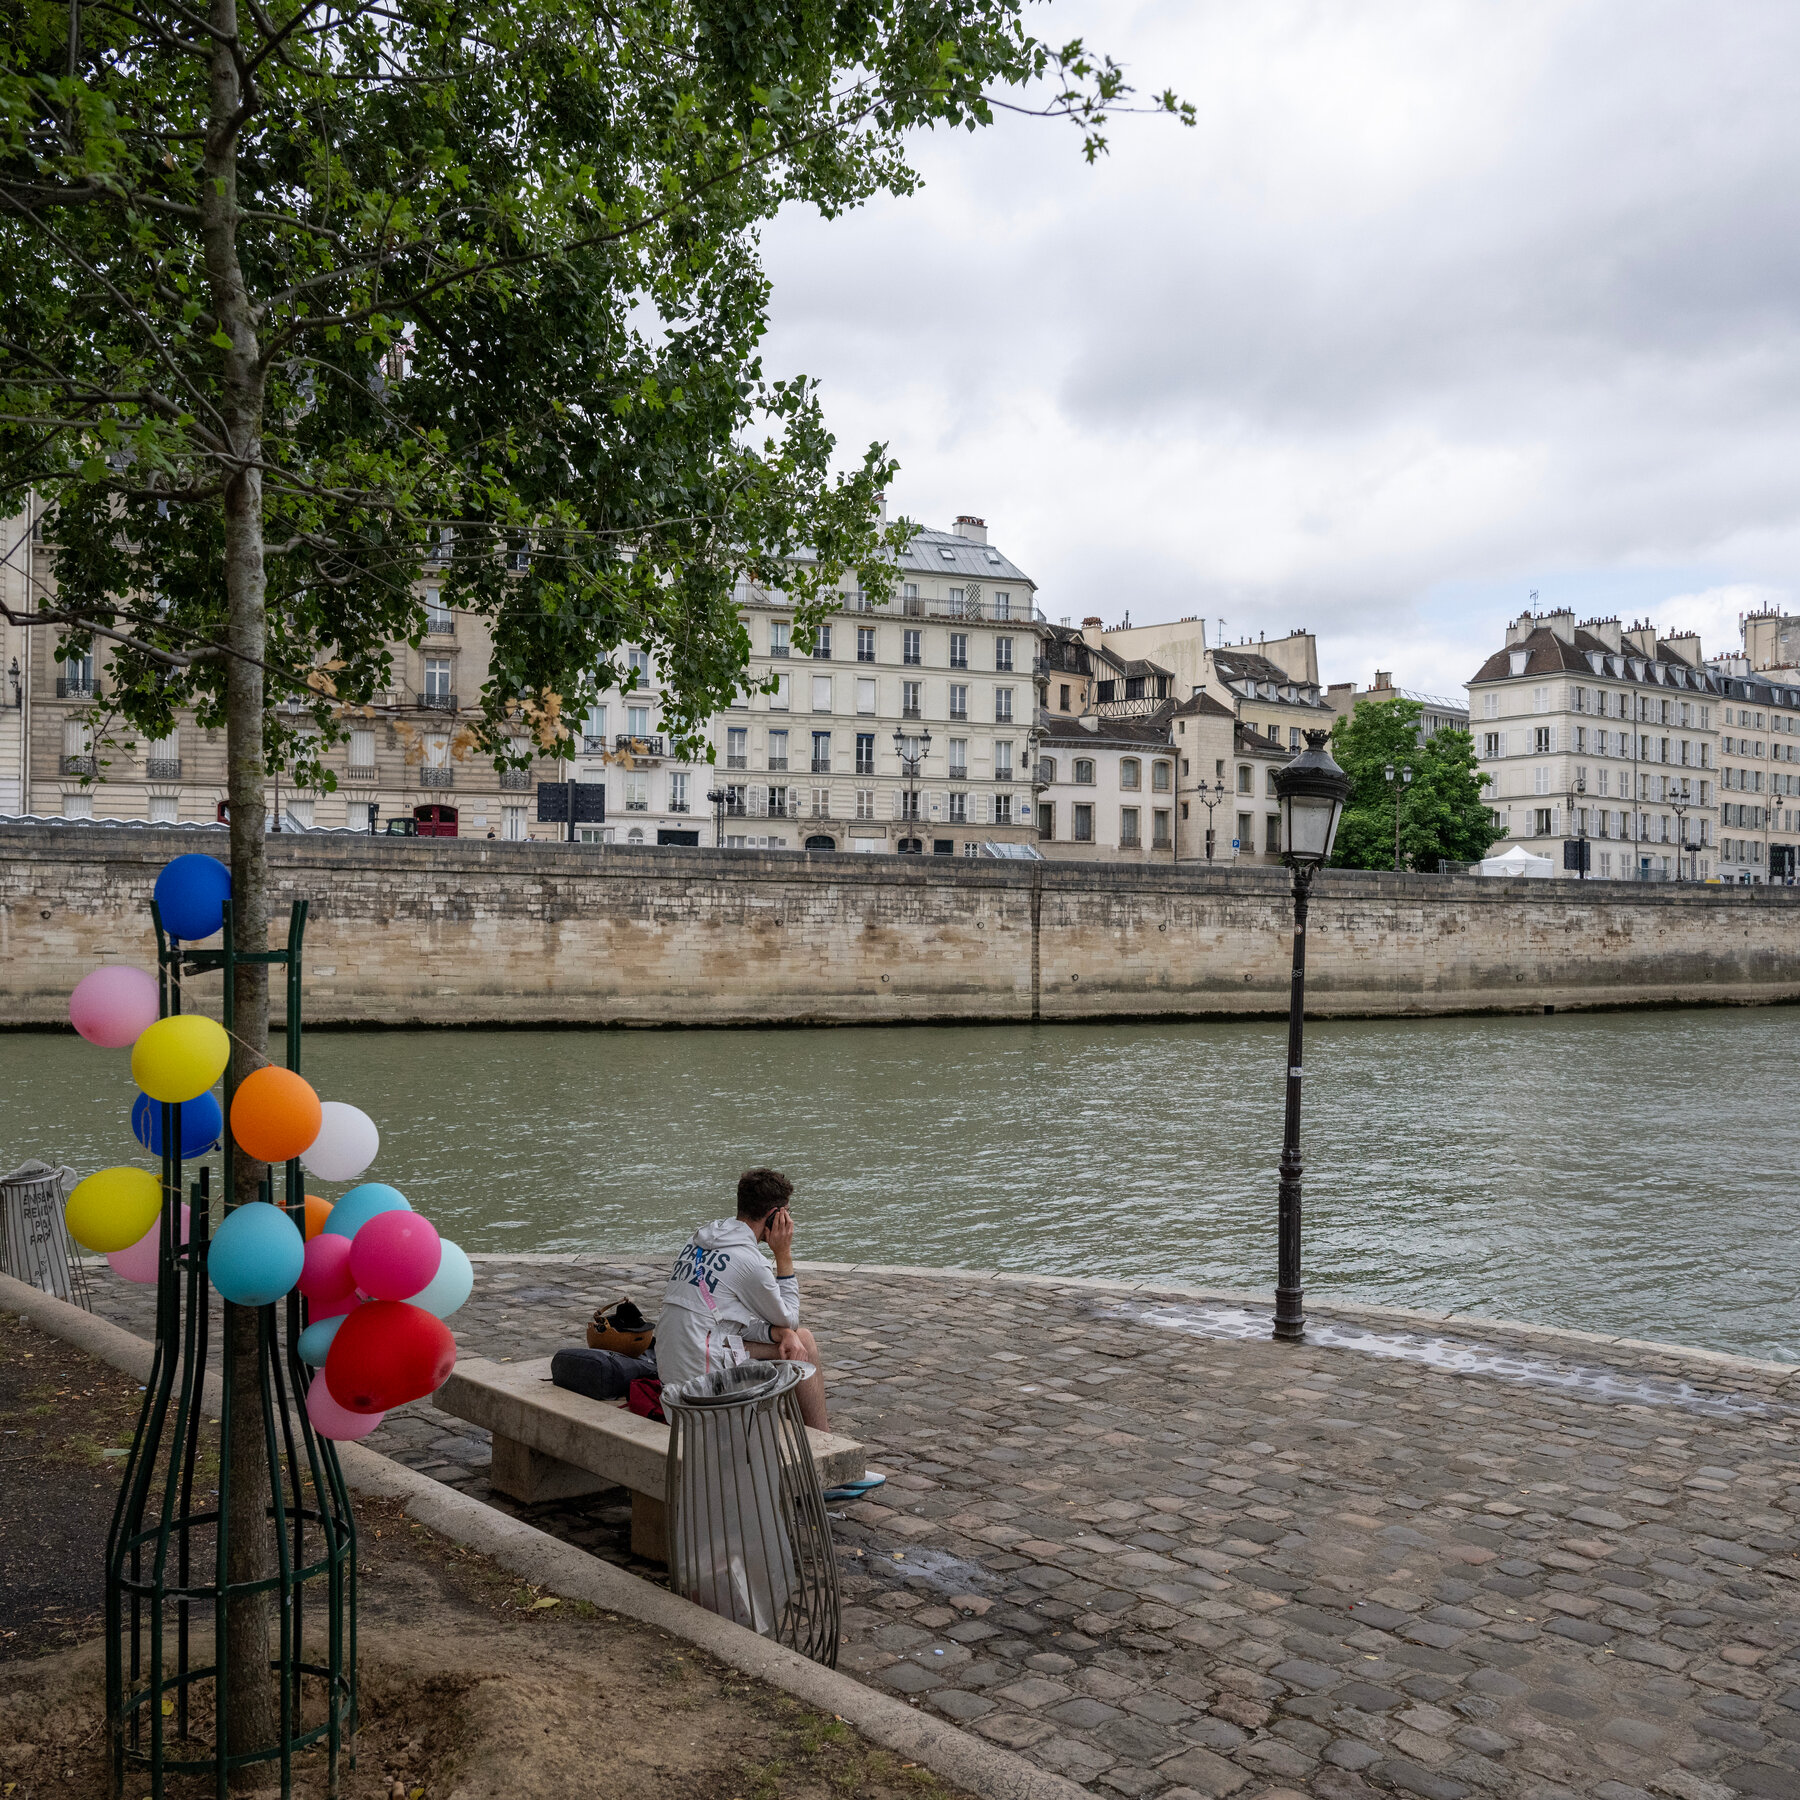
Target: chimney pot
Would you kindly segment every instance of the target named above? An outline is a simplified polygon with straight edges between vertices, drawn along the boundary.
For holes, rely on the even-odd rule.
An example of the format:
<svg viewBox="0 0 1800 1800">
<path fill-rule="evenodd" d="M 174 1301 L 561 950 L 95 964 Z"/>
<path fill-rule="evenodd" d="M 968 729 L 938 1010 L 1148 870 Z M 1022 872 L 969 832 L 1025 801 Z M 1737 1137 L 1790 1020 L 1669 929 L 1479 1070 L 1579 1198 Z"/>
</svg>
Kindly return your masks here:
<svg viewBox="0 0 1800 1800">
<path fill-rule="evenodd" d="M 975 516 L 966 514 L 957 516 L 956 525 L 957 534 L 970 541 L 986 545 L 987 541 L 987 529 L 985 519 Z"/>
</svg>

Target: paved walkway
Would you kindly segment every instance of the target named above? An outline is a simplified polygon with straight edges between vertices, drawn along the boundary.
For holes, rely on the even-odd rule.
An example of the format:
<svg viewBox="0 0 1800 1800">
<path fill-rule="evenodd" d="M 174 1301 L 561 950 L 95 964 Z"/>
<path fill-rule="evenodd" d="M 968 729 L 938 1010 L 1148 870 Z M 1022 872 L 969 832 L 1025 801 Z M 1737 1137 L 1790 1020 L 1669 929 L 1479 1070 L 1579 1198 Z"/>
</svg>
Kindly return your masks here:
<svg viewBox="0 0 1800 1800">
<path fill-rule="evenodd" d="M 1610 1340 L 1372 1312 L 1315 1314 L 1313 1341 L 1289 1348 L 1266 1339 L 1266 1314 L 1165 1289 L 802 1266 L 803 1314 L 826 1348 L 834 1425 L 863 1439 L 891 1478 L 880 1499 L 851 1506 L 839 1529 L 846 1601 L 842 1666 L 1110 1796 L 1415 1796 L 1707 1800 L 1800 1797 L 1800 1570 L 1793 1497 L 1800 1480 L 1800 1372 Z M 465 1352 L 527 1358 L 575 1340 L 591 1306 L 628 1290 L 655 1310 L 663 1262 L 592 1257 L 482 1261 L 475 1300 L 453 1321 Z M 485 1494 L 485 1437 L 423 1405 L 392 1416 L 370 1444 L 447 1481 Z M 592 1503 L 535 1510 L 539 1523 L 625 1562 L 623 1506 Z M 101 1310 L 146 1330 L 145 1296 L 102 1278 Z"/>
</svg>

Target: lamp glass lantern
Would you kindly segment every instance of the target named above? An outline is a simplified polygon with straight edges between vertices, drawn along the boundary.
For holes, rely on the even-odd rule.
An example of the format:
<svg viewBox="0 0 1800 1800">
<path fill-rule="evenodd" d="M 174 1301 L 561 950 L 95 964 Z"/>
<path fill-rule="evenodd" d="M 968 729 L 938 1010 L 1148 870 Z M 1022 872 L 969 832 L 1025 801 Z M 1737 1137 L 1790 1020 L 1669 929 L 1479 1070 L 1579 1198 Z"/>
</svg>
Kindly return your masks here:
<svg viewBox="0 0 1800 1800">
<path fill-rule="evenodd" d="M 1327 732 L 1308 731 L 1306 748 L 1274 776 L 1280 811 L 1280 849 L 1284 861 L 1298 868 L 1317 868 L 1329 860 L 1345 802 L 1350 792 L 1350 781 L 1326 748 Z"/>
</svg>

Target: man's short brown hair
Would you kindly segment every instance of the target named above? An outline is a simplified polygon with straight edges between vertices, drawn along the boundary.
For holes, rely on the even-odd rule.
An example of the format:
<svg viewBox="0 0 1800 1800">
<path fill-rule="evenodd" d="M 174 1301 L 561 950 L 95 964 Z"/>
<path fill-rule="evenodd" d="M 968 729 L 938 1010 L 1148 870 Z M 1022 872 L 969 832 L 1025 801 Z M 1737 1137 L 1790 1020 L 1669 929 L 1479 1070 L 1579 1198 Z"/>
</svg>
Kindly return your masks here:
<svg viewBox="0 0 1800 1800">
<path fill-rule="evenodd" d="M 773 1212 L 787 1204 L 793 1192 L 793 1184 L 782 1172 L 769 1168 L 754 1168 L 741 1174 L 737 1189 L 737 1216 L 751 1223 L 759 1223 Z"/>
</svg>

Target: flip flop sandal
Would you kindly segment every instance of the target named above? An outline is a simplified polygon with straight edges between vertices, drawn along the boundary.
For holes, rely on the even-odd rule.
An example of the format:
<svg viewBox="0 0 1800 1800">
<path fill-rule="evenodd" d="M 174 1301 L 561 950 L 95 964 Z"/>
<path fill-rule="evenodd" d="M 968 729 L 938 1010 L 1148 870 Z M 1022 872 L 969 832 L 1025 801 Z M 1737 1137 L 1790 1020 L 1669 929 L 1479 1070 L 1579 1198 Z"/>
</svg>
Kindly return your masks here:
<svg viewBox="0 0 1800 1800">
<path fill-rule="evenodd" d="M 879 1472 L 869 1471 L 862 1477 L 854 1481 L 827 1489 L 823 1497 L 829 1501 L 846 1501 L 865 1497 L 868 1493 L 885 1484 L 886 1476 Z"/>
</svg>

